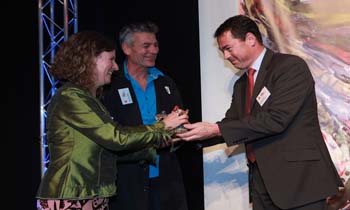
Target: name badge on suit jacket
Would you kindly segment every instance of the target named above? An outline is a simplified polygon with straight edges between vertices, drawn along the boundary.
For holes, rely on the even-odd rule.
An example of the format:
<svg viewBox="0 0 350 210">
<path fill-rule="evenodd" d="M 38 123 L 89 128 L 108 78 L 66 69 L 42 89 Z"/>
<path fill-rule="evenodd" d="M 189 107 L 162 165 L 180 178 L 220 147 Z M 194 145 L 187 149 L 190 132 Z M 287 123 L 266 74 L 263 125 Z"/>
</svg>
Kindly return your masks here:
<svg viewBox="0 0 350 210">
<path fill-rule="evenodd" d="M 123 105 L 131 104 L 133 103 L 130 92 L 128 88 L 120 88 L 122 89 L 118 89 L 118 91 L 121 101 Z"/>
<path fill-rule="evenodd" d="M 264 86 L 258 95 L 256 99 L 260 106 L 262 107 L 263 105 L 264 104 L 271 94 L 268 89 Z"/>
</svg>

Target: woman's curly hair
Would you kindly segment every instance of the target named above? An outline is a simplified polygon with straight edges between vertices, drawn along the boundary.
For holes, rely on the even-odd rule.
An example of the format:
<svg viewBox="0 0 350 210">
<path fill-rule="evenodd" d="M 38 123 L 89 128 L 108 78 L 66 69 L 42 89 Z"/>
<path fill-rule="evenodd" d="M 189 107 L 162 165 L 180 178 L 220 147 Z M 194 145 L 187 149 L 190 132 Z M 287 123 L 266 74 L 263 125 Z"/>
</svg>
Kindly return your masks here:
<svg viewBox="0 0 350 210">
<path fill-rule="evenodd" d="M 66 42 L 62 43 L 60 47 L 55 56 L 54 61 L 50 69 L 50 73 L 57 79 L 61 81 L 67 81 L 82 87 L 88 89 L 95 84 L 94 79 L 94 70 L 96 67 L 95 61 L 97 56 L 106 51 L 110 52 L 115 50 L 115 46 L 114 42 L 108 39 L 101 34 L 97 32 L 91 31 L 83 31 L 72 35 L 69 38 Z"/>
</svg>

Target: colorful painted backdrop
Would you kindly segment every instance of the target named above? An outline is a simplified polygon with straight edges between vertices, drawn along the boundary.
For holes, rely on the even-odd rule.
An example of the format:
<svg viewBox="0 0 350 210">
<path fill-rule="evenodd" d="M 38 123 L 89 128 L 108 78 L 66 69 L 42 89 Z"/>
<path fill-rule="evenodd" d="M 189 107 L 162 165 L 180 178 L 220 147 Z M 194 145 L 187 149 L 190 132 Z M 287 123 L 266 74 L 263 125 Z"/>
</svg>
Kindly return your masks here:
<svg viewBox="0 0 350 210">
<path fill-rule="evenodd" d="M 315 79 L 320 123 L 324 138 L 338 172 L 345 182 L 349 180 L 350 174 L 350 52 L 350 1 L 336 0 L 331 1 L 325 0 L 222 0 L 218 1 L 200 0 L 199 5 L 201 64 L 202 108 L 202 121 L 214 122 L 222 118 L 230 103 L 232 86 L 241 73 L 236 70 L 227 62 L 223 58 L 217 47 L 213 34 L 216 28 L 228 17 L 238 14 L 248 15 L 256 21 L 264 36 L 264 44 L 275 51 L 299 55 L 306 60 Z M 247 210 L 251 208 L 248 203 L 247 167 L 245 161 L 244 150 L 242 145 L 235 147 L 227 148 L 224 144 L 204 149 L 204 174 L 205 206 L 206 210 L 223 209 Z"/>
</svg>

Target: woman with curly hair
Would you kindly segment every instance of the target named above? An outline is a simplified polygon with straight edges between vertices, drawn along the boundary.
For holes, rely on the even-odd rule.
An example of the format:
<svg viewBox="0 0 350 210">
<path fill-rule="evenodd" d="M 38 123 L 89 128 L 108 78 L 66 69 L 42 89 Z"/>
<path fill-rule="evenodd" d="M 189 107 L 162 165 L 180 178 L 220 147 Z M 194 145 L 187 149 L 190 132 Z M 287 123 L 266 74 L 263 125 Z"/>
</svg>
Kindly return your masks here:
<svg viewBox="0 0 350 210">
<path fill-rule="evenodd" d="M 187 113 L 181 115 L 177 112 L 170 113 L 165 119 L 152 125 L 135 127 L 123 127 L 115 123 L 106 109 L 97 98 L 102 86 L 110 82 L 113 71 L 117 71 L 118 67 L 115 61 L 115 45 L 99 33 L 91 31 L 84 31 L 72 35 L 66 42 L 62 44 L 55 57 L 54 62 L 50 69 L 52 75 L 57 79 L 64 82 L 54 95 L 48 108 L 47 117 L 47 139 L 50 157 L 49 165 L 39 187 L 37 195 L 38 200 L 37 205 L 37 210 L 60 210 L 66 209 L 97 210 L 108 209 L 108 198 L 116 193 L 117 186 L 115 186 L 117 153 L 123 151 L 134 151 L 146 148 L 158 147 L 169 142 L 173 133 L 173 129 L 189 120 Z"/>
</svg>

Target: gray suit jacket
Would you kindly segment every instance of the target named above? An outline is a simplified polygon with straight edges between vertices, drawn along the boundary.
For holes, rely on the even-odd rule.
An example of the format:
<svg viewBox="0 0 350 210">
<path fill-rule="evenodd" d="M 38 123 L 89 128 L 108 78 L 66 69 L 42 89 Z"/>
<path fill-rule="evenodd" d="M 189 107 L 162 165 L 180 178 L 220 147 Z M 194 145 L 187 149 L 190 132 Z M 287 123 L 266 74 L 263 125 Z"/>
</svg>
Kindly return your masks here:
<svg viewBox="0 0 350 210">
<path fill-rule="evenodd" d="M 268 49 L 264 57 L 255 83 L 250 118 L 245 117 L 245 104 L 247 76 L 243 74 L 235 83 L 231 106 L 228 110 L 224 119 L 218 124 L 225 141 L 229 145 L 244 143 L 252 143 L 260 172 L 267 189 L 273 202 L 281 208 L 291 208 L 319 200 L 336 193 L 338 186 L 342 186 L 342 182 L 339 177 L 331 159 L 320 130 L 317 111 L 317 105 L 314 86 L 314 80 L 306 63 L 297 56 L 275 53 Z M 271 94 L 265 103 L 261 105 L 255 99 L 265 86 Z"/>
</svg>

